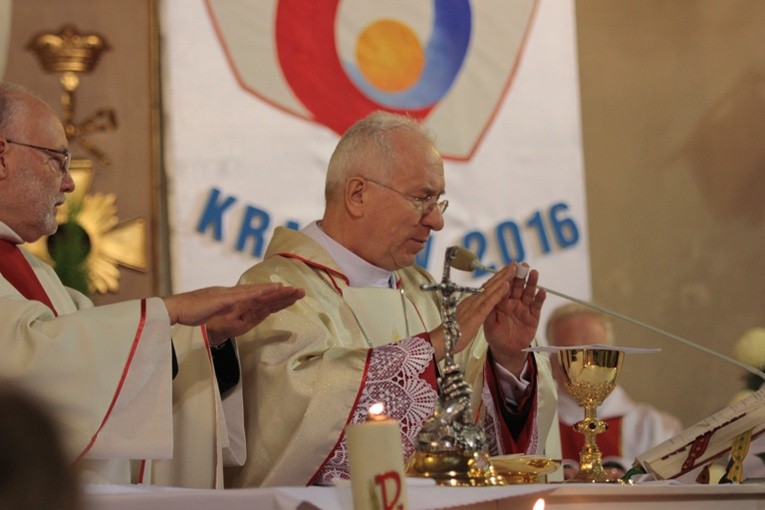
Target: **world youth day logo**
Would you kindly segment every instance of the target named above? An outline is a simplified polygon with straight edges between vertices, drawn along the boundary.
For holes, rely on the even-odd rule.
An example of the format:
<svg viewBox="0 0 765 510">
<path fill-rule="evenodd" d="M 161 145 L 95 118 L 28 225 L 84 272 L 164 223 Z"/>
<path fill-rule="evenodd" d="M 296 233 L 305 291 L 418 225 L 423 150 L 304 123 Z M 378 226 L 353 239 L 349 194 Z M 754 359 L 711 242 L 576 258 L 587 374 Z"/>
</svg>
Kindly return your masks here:
<svg viewBox="0 0 765 510">
<path fill-rule="evenodd" d="M 278 108 L 295 116 L 327 126 L 339 135 L 357 120 L 376 110 L 404 113 L 424 121 L 435 135 L 440 151 L 446 159 L 469 160 L 489 127 L 513 81 L 536 10 L 536 0 L 432 0 L 387 1 L 376 0 L 206 0 L 208 10 L 233 72 L 242 88 Z"/>
</svg>

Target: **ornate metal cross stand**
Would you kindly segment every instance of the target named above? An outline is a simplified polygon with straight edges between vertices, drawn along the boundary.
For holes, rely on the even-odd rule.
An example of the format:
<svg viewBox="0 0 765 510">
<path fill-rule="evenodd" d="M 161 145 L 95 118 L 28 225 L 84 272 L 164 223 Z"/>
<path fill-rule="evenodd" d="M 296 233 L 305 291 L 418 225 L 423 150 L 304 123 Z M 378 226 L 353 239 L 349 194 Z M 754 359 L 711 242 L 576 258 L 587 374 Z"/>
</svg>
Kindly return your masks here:
<svg viewBox="0 0 765 510">
<path fill-rule="evenodd" d="M 460 329 L 456 319 L 456 311 L 459 300 L 464 293 L 479 293 L 482 289 L 456 285 L 449 278 L 451 263 L 457 254 L 458 247 L 449 247 L 446 252 L 442 281 L 437 284 L 422 285 L 422 290 L 439 292 L 444 310 L 444 330 L 445 356 L 443 374 L 439 379 L 440 395 L 433 414 L 424 424 L 417 437 L 417 450 L 407 465 L 407 475 L 434 478 L 439 485 L 470 486 L 502 485 L 502 478 L 496 476 L 490 462 L 485 434 L 481 426 L 474 423 L 471 402 L 472 391 L 461 370 L 454 360 L 454 348 L 460 337 Z"/>
</svg>

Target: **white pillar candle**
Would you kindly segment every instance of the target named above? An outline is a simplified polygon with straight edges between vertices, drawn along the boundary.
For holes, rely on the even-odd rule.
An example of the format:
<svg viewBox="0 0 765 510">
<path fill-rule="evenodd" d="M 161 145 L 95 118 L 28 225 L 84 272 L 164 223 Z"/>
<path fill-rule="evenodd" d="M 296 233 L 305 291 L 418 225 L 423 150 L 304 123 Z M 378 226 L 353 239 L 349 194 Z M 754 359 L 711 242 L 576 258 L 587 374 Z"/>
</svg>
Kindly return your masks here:
<svg viewBox="0 0 765 510">
<path fill-rule="evenodd" d="M 369 419 L 362 423 L 351 424 L 346 427 L 351 482 L 354 505 L 354 510 L 409 510 L 401 440 L 398 421 L 390 418 L 384 414 L 384 407 L 380 402 L 369 407 Z"/>
</svg>

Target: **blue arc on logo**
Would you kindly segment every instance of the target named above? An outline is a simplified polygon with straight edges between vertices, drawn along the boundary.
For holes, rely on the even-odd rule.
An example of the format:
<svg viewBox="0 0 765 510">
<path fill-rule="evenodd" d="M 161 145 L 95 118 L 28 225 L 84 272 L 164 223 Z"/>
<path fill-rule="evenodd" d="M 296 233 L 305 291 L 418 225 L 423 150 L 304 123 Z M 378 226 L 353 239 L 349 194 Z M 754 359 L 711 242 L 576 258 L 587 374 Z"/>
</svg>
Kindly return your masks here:
<svg viewBox="0 0 765 510">
<path fill-rule="evenodd" d="M 367 81 L 354 63 L 344 60 L 342 64 L 351 80 L 366 96 L 384 106 L 396 109 L 418 109 L 428 107 L 440 101 L 452 86 L 465 60 L 470 41 L 472 18 L 469 0 L 434 0 L 434 8 L 433 32 L 425 50 L 425 66 L 418 82 L 404 92 L 390 93 L 379 89 Z"/>
</svg>

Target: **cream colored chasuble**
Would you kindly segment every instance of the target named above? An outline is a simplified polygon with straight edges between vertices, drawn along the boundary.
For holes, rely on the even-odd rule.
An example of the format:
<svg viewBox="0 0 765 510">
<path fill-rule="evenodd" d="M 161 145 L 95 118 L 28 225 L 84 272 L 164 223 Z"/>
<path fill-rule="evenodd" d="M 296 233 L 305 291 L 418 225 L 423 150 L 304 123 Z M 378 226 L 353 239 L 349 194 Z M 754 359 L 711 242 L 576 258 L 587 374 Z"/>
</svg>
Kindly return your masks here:
<svg viewBox="0 0 765 510">
<path fill-rule="evenodd" d="M 414 306 L 406 296 L 403 290 L 382 288 L 349 288 L 343 289 L 343 298 L 351 309 L 363 332 L 369 347 L 376 347 L 389 344 L 423 331 L 424 326 Z"/>
</svg>

